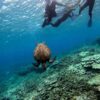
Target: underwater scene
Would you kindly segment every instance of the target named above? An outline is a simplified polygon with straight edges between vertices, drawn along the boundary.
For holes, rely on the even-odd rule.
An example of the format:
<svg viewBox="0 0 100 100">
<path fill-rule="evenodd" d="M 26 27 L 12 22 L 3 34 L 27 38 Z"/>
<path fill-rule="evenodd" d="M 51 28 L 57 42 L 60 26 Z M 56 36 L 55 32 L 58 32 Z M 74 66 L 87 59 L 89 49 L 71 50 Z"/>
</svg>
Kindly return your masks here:
<svg viewBox="0 0 100 100">
<path fill-rule="evenodd" d="M 100 100 L 100 0 L 0 0 L 0 100 Z"/>
</svg>

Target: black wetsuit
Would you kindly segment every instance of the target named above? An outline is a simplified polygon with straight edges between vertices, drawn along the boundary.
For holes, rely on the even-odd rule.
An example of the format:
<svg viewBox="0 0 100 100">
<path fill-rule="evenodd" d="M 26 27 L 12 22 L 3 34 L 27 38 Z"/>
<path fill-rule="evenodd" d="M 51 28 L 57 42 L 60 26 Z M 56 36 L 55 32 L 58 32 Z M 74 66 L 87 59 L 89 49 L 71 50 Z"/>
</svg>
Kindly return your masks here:
<svg viewBox="0 0 100 100">
<path fill-rule="evenodd" d="M 89 6 L 89 14 L 90 18 L 88 24 L 88 26 L 91 26 L 92 24 L 92 11 L 94 6 L 95 0 L 87 0 L 85 4 L 80 8 L 79 13 L 80 15 L 81 13 L 84 9 L 85 8 Z M 70 17 L 73 17 L 69 14 L 73 11 L 71 10 L 66 13 L 59 19 L 54 23 L 52 23 L 50 24 L 54 27 L 58 27 L 62 22 L 66 20 Z"/>
<path fill-rule="evenodd" d="M 85 4 L 81 7 L 80 6 L 79 15 L 80 15 L 83 10 L 87 7 L 89 7 L 89 11 L 88 12 L 90 17 L 89 22 L 90 26 L 92 23 L 92 11 L 94 6 L 95 0 L 86 0 Z"/>
<path fill-rule="evenodd" d="M 70 11 L 69 11 L 66 13 L 59 19 L 54 23 L 52 23 L 50 24 L 54 27 L 58 27 L 59 25 L 70 17 L 72 16 L 70 15 L 72 11 L 71 9 Z"/>
<path fill-rule="evenodd" d="M 47 5 L 45 9 L 45 17 L 44 21 L 42 25 L 42 27 L 46 27 L 44 26 L 48 24 L 52 21 L 52 18 L 57 16 L 55 9 L 56 7 L 56 2 L 54 1 L 50 4 L 52 5 Z"/>
</svg>

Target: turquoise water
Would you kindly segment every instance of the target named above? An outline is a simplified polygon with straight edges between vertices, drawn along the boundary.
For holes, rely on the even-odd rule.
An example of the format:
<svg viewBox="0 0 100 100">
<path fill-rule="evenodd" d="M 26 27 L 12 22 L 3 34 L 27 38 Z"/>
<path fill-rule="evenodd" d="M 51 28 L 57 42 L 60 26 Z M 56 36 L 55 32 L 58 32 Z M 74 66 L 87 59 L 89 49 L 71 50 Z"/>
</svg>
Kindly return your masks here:
<svg viewBox="0 0 100 100">
<path fill-rule="evenodd" d="M 85 9 L 82 13 L 82 15 L 77 18 L 77 19 L 73 21 L 70 19 L 69 19 L 60 25 L 59 27 L 55 28 L 48 26 L 44 28 L 41 28 L 41 25 L 43 20 L 44 4 L 43 0 L 0 0 L 0 68 L 1 74 L 7 73 L 11 73 L 15 70 L 16 70 L 20 69 L 20 65 L 21 66 L 32 63 L 33 61 L 33 51 L 37 43 L 44 42 L 46 43 L 51 50 L 53 56 L 55 55 L 59 56 L 63 54 L 67 53 L 71 51 L 89 43 L 92 43 L 96 38 L 100 37 L 100 1 L 98 0 L 96 0 L 95 6 L 93 12 L 93 24 L 91 28 L 87 27 L 88 15 L 88 9 Z M 65 0 L 61 0 L 63 1 Z"/>
</svg>

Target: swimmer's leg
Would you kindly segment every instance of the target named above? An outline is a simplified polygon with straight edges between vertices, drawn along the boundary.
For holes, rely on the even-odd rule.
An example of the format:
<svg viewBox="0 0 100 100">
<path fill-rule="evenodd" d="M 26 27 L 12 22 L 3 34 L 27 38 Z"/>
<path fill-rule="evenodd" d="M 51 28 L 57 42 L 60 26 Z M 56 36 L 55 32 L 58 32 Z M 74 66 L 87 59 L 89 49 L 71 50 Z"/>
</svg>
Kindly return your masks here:
<svg viewBox="0 0 100 100">
<path fill-rule="evenodd" d="M 59 25 L 70 17 L 70 12 L 72 11 L 69 11 L 69 12 L 65 14 L 59 19 L 54 23 L 49 23 L 54 27 L 58 27 Z"/>
<path fill-rule="evenodd" d="M 44 27 L 50 23 L 52 19 L 52 17 L 45 17 L 44 21 L 43 22 L 42 27 Z"/>
<path fill-rule="evenodd" d="M 80 6 L 79 15 L 80 15 L 83 10 L 88 6 L 88 2 L 86 2 L 81 8 Z"/>
<path fill-rule="evenodd" d="M 44 19 L 42 26 L 43 27 L 44 27 L 49 24 L 49 21 L 46 19 Z"/>
<path fill-rule="evenodd" d="M 89 4 L 89 17 L 90 17 L 88 22 L 88 26 L 91 27 L 92 25 L 92 13 L 95 1 L 96 0 L 93 0 L 92 3 Z"/>
</svg>

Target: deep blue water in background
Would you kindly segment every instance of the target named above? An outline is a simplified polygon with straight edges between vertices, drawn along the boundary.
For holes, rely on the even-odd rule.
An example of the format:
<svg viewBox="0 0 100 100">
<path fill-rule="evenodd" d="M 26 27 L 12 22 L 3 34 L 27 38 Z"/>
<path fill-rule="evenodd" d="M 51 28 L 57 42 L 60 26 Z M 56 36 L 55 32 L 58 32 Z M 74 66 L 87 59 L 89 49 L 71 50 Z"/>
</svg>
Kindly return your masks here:
<svg viewBox="0 0 100 100">
<path fill-rule="evenodd" d="M 20 67 L 33 62 L 33 51 L 37 43 L 41 42 L 45 42 L 51 50 L 53 55 L 61 55 L 65 53 L 69 52 L 72 50 L 87 44 L 88 43 L 90 43 L 100 36 L 100 1 L 98 0 L 96 0 L 96 3 L 93 12 L 93 26 L 90 28 L 87 27 L 88 15 L 88 9 L 86 9 L 81 13 L 83 14 L 76 19 L 77 20 L 71 21 L 71 19 L 70 19 L 66 21 L 57 28 L 54 28 L 50 26 L 48 26 L 45 28 L 41 28 L 41 26 L 43 19 L 44 4 L 43 1 L 45 0 L 0 0 L 0 68 L 1 74 L 5 72 L 11 72 L 14 70 L 18 70 Z"/>
</svg>

